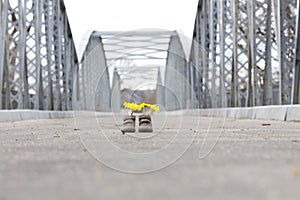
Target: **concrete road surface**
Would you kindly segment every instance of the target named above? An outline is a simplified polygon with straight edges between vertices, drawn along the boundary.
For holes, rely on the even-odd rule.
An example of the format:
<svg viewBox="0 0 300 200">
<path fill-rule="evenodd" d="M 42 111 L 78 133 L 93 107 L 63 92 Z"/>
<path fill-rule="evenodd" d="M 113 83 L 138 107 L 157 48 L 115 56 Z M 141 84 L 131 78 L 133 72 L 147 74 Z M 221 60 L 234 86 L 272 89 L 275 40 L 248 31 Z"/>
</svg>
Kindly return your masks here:
<svg viewBox="0 0 300 200">
<path fill-rule="evenodd" d="M 300 199 L 300 122 L 289 122 L 228 119 L 173 115 L 157 115 L 153 117 L 154 133 L 132 133 L 123 135 L 120 131 L 121 118 L 108 115 L 70 118 L 66 119 L 32 120 L 0 123 L 0 200 L 7 200 L 19 199 L 24 200 L 54 200 L 123 199 L 134 200 L 175 199 L 229 199 L 269 199 L 273 200 L 290 199 Z"/>
</svg>

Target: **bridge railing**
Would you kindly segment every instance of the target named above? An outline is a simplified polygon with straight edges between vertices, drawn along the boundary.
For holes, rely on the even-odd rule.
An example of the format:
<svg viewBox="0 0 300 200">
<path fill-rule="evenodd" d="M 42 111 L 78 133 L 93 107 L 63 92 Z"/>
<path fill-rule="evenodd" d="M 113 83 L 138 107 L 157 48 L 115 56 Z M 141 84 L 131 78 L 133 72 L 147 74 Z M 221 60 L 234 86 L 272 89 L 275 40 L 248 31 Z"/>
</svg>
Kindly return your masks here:
<svg viewBox="0 0 300 200">
<path fill-rule="evenodd" d="M 73 98 L 73 81 L 76 80 L 76 74 L 78 70 L 78 62 L 75 48 L 65 7 L 63 0 L 1 0 L 0 9 L 1 13 L 0 22 L 0 87 L 1 91 L 0 96 L 0 109 L 30 109 L 53 110 L 71 110 Z"/>
<path fill-rule="evenodd" d="M 299 61 L 300 57 L 299 50 L 299 1 L 289 0 L 285 1 L 279 0 L 247 0 L 243 1 L 231 0 L 200 0 L 198 6 L 193 38 L 195 41 L 191 50 L 190 61 L 190 68 L 192 72 L 191 81 L 197 97 L 197 102 L 202 108 L 215 107 L 246 107 L 251 106 L 297 104 L 300 102 L 299 88 Z"/>
</svg>

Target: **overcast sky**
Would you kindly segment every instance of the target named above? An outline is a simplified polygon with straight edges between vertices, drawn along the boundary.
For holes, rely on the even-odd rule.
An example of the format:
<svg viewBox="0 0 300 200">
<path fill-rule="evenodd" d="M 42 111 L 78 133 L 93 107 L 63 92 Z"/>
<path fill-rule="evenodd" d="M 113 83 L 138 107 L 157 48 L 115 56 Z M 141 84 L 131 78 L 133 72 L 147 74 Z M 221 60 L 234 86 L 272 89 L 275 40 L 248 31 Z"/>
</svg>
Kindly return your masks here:
<svg viewBox="0 0 300 200">
<path fill-rule="evenodd" d="M 88 37 L 90 32 L 94 30 L 99 31 L 130 31 L 130 30 L 155 28 L 181 31 L 187 38 L 192 38 L 192 35 L 197 8 L 198 0 L 85 0 L 81 1 L 77 0 L 64 0 L 72 31 L 76 46 L 78 47 L 84 45 L 83 42 Z"/>
</svg>

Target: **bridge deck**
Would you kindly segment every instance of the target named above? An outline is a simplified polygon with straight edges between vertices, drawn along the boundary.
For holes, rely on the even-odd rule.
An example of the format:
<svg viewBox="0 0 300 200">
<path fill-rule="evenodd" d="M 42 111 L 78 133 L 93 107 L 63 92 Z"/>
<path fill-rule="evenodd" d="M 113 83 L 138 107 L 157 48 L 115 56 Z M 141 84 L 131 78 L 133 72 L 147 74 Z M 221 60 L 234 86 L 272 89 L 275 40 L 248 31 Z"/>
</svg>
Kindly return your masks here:
<svg viewBox="0 0 300 200">
<path fill-rule="evenodd" d="M 113 120 L 112 116 L 100 116 L 97 121 L 93 117 L 41 120 L 34 120 L 0 123 L 0 199 L 152 199 L 231 199 L 242 196 L 248 199 L 296 199 L 300 194 L 299 190 L 300 180 L 300 123 L 272 121 L 223 119 L 188 116 L 159 116 L 154 116 L 154 136 L 149 134 L 138 134 L 122 135 L 118 128 L 119 123 Z M 125 154 L 118 154 L 113 150 L 116 146 L 134 154 L 151 152 L 155 153 L 163 149 L 173 149 L 165 154 L 160 154 L 156 157 L 150 157 L 144 164 L 138 161 L 136 157 L 129 157 Z M 140 172 L 143 174 L 137 175 L 119 172 L 123 170 Z M 143 169 L 151 171 L 153 169 L 166 168 L 150 173 L 143 173 Z M 178 156 L 173 165 L 164 161 L 175 161 L 169 158 Z M 108 146 L 107 137 L 115 146 Z M 188 147 L 182 156 L 178 155 Z M 159 126 L 163 128 L 157 133 Z M 204 158 L 199 160 L 199 155 Z M 214 147 L 210 153 L 210 147 Z"/>
</svg>

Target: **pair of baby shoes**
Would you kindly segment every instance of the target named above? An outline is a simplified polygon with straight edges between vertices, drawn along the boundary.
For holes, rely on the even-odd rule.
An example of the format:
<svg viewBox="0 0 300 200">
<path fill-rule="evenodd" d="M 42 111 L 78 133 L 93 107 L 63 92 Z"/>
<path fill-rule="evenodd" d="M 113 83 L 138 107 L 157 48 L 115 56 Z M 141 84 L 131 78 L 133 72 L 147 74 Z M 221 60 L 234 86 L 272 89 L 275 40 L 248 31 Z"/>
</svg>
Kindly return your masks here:
<svg viewBox="0 0 300 200">
<path fill-rule="evenodd" d="M 150 115 L 142 115 L 138 116 L 139 125 L 138 130 L 140 132 L 153 132 L 152 124 Z M 135 132 L 135 126 L 136 116 L 132 115 L 130 116 L 125 116 L 123 119 L 123 125 L 121 129 L 121 130 L 123 134 L 127 132 L 127 133 L 131 133 Z"/>
</svg>

